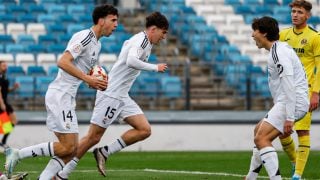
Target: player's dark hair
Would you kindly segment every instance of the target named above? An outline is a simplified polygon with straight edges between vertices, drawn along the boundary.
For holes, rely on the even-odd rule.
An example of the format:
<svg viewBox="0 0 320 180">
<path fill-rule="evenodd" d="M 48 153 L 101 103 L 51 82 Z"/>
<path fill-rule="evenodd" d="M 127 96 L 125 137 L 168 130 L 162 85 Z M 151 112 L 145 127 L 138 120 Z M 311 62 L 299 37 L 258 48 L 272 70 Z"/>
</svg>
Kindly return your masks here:
<svg viewBox="0 0 320 180">
<path fill-rule="evenodd" d="M 310 2 L 303 0 L 294 0 L 293 2 L 288 5 L 292 8 L 295 7 L 301 7 L 305 9 L 306 11 L 310 12 L 312 8 L 312 4 Z"/>
<path fill-rule="evenodd" d="M 255 18 L 252 23 L 252 29 L 255 30 L 259 30 L 261 34 L 262 33 L 266 33 L 267 34 L 266 37 L 269 41 L 272 41 L 279 40 L 279 28 L 277 20 L 274 19 L 274 18 L 266 16 L 259 18 Z"/>
<path fill-rule="evenodd" d="M 97 24 L 99 19 L 102 18 L 103 18 L 109 15 L 114 15 L 119 16 L 118 14 L 118 10 L 113 6 L 109 4 L 105 4 L 97 6 L 96 6 L 94 10 L 93 11 L 92 15 L 93 23 L 96 24 Z"/>
<path fill-rule="evenodd" d="M 161 29 L 168 30 L 169 26 L 169 24 L 167 18 L 159 12 L 153 12 L 153 13 L 146 17 L 146 28 L 150 27 L 154 25 L 159 28 Z"/>
</svg>

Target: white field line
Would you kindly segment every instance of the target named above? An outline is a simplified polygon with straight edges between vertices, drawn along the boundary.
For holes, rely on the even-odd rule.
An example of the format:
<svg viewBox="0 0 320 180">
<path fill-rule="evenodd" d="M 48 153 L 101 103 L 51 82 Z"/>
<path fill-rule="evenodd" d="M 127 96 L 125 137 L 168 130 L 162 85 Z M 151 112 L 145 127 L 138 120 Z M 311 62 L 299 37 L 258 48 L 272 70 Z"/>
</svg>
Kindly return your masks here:
<svg viewBox="0 0 320 180">
<path fill-rule="evenodd" d="M 188 174 L 197 175 L 195 174 L 203 175 L 222 176 L 237 177 L 244 178 L 245 175 L 241 174 L 237 174 L 222 172 L 209 172 L 195 171 L 169 170 L 148 169 L 147 169 L 108 169 L 108 171 L 121 172 L 147 172 L 162 173 L 181 174 Z M 99 172 L 96 170 L 76 170 L 73 172 L 80 173 L 84 173 Z M 41 173 L 41 171 L 28 171 L 28 173 L 32 174 Z M 265 176 L 259 176 L 259 178 L 264 179 L 269 179 L 269 177 Z M 289 180 L 291 180 L 291 178 L 288 178 L 282 177 L 282 179 Z M 16 172 L 19 173 L 23 173 L 21 172 Z M 304 180 L 308 180 L 307 179 L 304 179 Z M 308 179 L 309 180 L 311 180 L 312 179 Z"/>
</svg>

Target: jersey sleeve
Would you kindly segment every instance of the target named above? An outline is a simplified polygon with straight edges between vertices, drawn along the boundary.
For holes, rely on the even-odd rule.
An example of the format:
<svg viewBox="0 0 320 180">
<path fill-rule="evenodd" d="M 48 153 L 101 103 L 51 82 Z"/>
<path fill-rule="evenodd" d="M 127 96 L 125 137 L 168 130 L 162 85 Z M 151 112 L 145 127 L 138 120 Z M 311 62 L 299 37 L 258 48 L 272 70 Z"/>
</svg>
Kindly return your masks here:
<svg viewBox="0 0 320 180">
<path fill-rule="evenodd" d="M 317 36 L 315 36 L 315 38 L 313 42 L 313 51 L 315 56 L 314 60 L 315 58 L 315 67 L 316 71 L 315 74 L 315 78 L 314 82 L 312 86 L 312 91 L 314 92 L 318 92 L 319 94 L 320 88 L 320 34 L 317 34 Z"/>
<path fill-rule="evenodd" d="M 79 32 L 73 35 L 69 42 L 67 46 L 66 51 L 69 51 L 75 60 L 80 54 L 85 51 L 85 49 L 91 40 L 90 36 L 89 31 L 84 31 L 86 32 Z"/>
<path fill-rule="evenodd" d="M 128 51 L 128 55 L 126 64 L 130 67 L 135 69 L 151 71 L 157 71 L 158 69 L 157 65 L 145 62 L 148 60 L 146 58 L 145 60 L 146 54 L 148 54 L 147 50 L 145 49 L 147 45 L 148 42 L 144 41 L 147 39 L 145 39 L 141 42 L 131 42 L 133 43 Z"/>
<path fill-rule="evenodd" d="M 279 75 L 279 77 L 289 76 L 293 75 L 293 60 L 291 59 L 293 55 L 294 51 L 292 49 L 292 52 L 285 53 L 287 52 L 283 51 L 279 51 L 278 55 L 277 53 L 279 59 L 278 63 L 276 65 L 277 70 Z"/>
</svg>

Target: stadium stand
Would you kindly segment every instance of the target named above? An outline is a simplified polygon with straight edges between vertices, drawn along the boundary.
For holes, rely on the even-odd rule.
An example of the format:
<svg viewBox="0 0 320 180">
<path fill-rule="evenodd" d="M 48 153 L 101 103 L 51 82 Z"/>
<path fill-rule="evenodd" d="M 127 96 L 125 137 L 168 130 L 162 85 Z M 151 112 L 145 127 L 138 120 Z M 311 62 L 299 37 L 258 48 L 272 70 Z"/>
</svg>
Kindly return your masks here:
<svg viewBox="0 0 320 180">
<path fill-rule="evenodd" d="M 167 40 L 158 47 L 155 47 L 149 59 L 150 62 L 167 62 L 170 67 L 170 72 L 164 76 L 151 75 L 147 78 L 138 79 L 130 92 L 137 101 L 149 101 L 144 108 L 149 109 L 173 102 L 166 108 L 182 109 L 186 101 L 186 93 L 190 93 L 190 109 L 244 109 L 247 88 L 246 83 L 250 82 L 250 88 L 255 100 L 259 98 L 265 100 L 269 98 L 266 87 L 260 87 L 266 80 L 260 80 L 266 73 L 266 60 L 265 51 L 258 50 L 251 39 L 251 30 L 250 23 L 255 16 L 270 15 L 278 19 L 282 25 L 290 25 L 290 10 L 287 5 L 289 0 L 161 0 L 139 0 L 142 9 L 134 10 L 121 9 L 122 17 L 117 29 L 112 36 L 100 40 L 102 44 L 101 54 L 99 58 L 102 65 L 109 71 L 120 52 L 122 43 L 134 33 L 140 31 L 143 26 L 145 14 L 158 9 L 168 17 L 170 25 L 170 32 Z M 22 0 L 18 1 L 6 0 L 0 4 L 0 52 L 10 56 L 2 57 L 9 59 L 11 65 L 21 65 L 26 73 L 29 65 L 41 66 L 50 78 L 56 73 L 49 73 L 51 66 L 53 67 L 73 33 L 91 25 L 91 17 L 87 15 L 94 5 L 94 0 L 74 0 L 70 1 L 52 0 Z M 180 88 L 172 98 L 164 96 L 168 87 L 164 87 L 167 78 L 179 79 L 181 83 L 176 83 Z M 79 95 L 90 101 L 94 97 L 92 91 L 85 89 L 83 84 Z M 315 27 L 319 26 L 320 20 L 319 16 L 315 16 L 308 22 Z M 24 57 L 26 61 L 19 57 L 23 54 L 32 54 L 33 60 Z M 315 6 L 313 12 L 320 12 L 319 6 Z M 83 108 L 88 108 L 88 104 L 84 103 Z M 317 4 L 317 0 L 311 0 L 312 3 Z M 187 90 L 186 82 L 191 86 Z M 257 105 L 257 109 L 264 106 Z M 256 71 L 258 66 L 260 70 Z"/>
</svg>

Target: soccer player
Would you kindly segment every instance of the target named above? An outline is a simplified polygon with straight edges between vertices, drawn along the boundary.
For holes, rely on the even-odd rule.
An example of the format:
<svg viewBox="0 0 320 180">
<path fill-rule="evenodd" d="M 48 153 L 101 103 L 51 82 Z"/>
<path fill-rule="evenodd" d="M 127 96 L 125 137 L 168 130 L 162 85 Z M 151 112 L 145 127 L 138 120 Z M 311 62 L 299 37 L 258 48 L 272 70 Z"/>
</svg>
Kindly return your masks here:
<svg viewBox="0 0 320 180">
<path fill-rule="evenodd" d="M 109 36 L 116 28 L 118 24 L 118 12 L 116 8 L 110 5 L 106 4 L 95 7 L 92 16 L 94 25 L 89 29 L 83 30 L 74 34 L 70 40 L 65 51 L 62 56 L 58 61 L 59 71 L 55 80 L 49 86 L 45 97 L 47 112 L 47 126 L 49 130 L 54 132 L 58 139 L 58 142 L 47 142 L 20 149 L 20 150 L 10 148 L 6 152 L 6 162 L 5 167 L 10 178 L 14 168 L 19 160 L 29 157 L 44 156 L 50 156 L 54 157 L 49 162 L 45 169 L 40 175 L 40 179 L 49 179 L 55 175 L 62 167 L 74 157 L 77 150 L 78 142 L 78 124 L 75 109 L 76 103 L 75 98 L 79 85 L 84 81 L 92 88 L 104 91 L 107 87 L 107 79 L 103 80 L 87 74 L 91 68 L 98 63 L 98 55 L 101 48 L 101 44 L 98 40 L 103 36 Z"/>
<path fill-rule="evenodd" d="M 14 83 L 14 84 L 10 89 L 9 83 L 10 83 L 8 79 L 6 74 L 8 67 L 8 66 L 7 62 L 0 60 L 0 113 L 4 111 L 6 111 L 8 114 L 13 127 L 17 124 L 17 120 L 16 115 L 12 106 L 8 102 L 8 101 L 7 97 L 10 92 L 14 91 L 19 88 L 20 85 L 18 83 Z M 0 145 L 2 147 L 5 149 L 8 148 L 7 143 L 8 135 L 9 137 L 10 133 L 6 133 L 2 138 Z"/>
<path fill-rule="evenodd" d="M 64 169 L 57 174 L 58 178 L 63 179 L 67 179 L 72 170 L 76 167 L 78 161 L 89 149 L 99 142 L 104 133 L 114 120 L 118 120 L 128 124 L 133 127 L 122 135 L 122 136 L 110 144 L 104 147 L 97 148 L 93 151 L 98 164 L 98 168 L 102 175 L 106 177 L 105 166 L 105 162 L 109 155 L 119 151 L 127 146 L 143 140 L 151 135 L 151 128 L 149 123 L 143 112 L 133 99 L 131 99 L 128 93 L 135 80 L 142 70 L 158 72 L 164 72 L 167 68 L 167 64 L 162 63 L 156 64 L 151 64 L 147 62 L 154 44 L 158 44 L 161 40 L 165 39 L 168 31 L 169 25 L 168 21 L 165 16 L 158 12 L 154 12 L 146 17 L 146 29 L 132 36 L 129 40 L 125 41 L 123 45 L 117 61 L 115 63 L 109 73 L 109 81 L 107 91 L 97 91 L 96 100 L 90 126 L 87 135 L 83 137 L 80 141 L 76 157 L 67 164 Z"/>
<path fill-rule="evenodd" d="M 284 150 L 295 168 L 294 170 L 293 179 L 301 179 L 309 155 L 310 147 L 310 129 L 312 113 L 313 110 L 317 109 L 319 101 L 320 79 L 320 37 L 316 30 L 307 25 L 307 21 L 311 16 L 312 3 L 304 0 L 295 0 L 290 5 L 291 9 L 292 27 L 285 29 L 280 32 L 280 40 L 288 43 L 294 49 L 303 65 L 307 75 L 309 88 L 309 94 L 310 102 L 309 111 L 304 118 L 294 124 L 294 127 L 297 133 L 299 145 L 297 151 L 294 142 L 290 135 L 283 135 L 279 137 Z"/>
<path fill-rule="evenodd" d="M 269 87 L 273 100 L 274 104 L 267 114 L 256 126 L 254 130 L 254 140 L 255 146 L 251 160 L 249 172 L 245 179 L 250 180 L 257 179 L 258 173 L 263 164 L 271 180 L 276 180 L 281 179 L 277 154 L 275 149 L 272 145 L 272 141 L 281 134 L 290 135 L 295 121 L 297 121 L 306 115 L 309 107 L 308 90 L 308 84 L 306 75 L 303 67 L 298 57 L 295 52 L 287 43 L 278 41 L 279 39 L 279 31 L 278 22 L 274 19 L 270 17 L 254 18 L 252 25 L 253 32 L 252 36 L 255 41 L 258 48 L 264 48 L 269 51 L 268 68 L 268 81 Z"/>
</svg>

